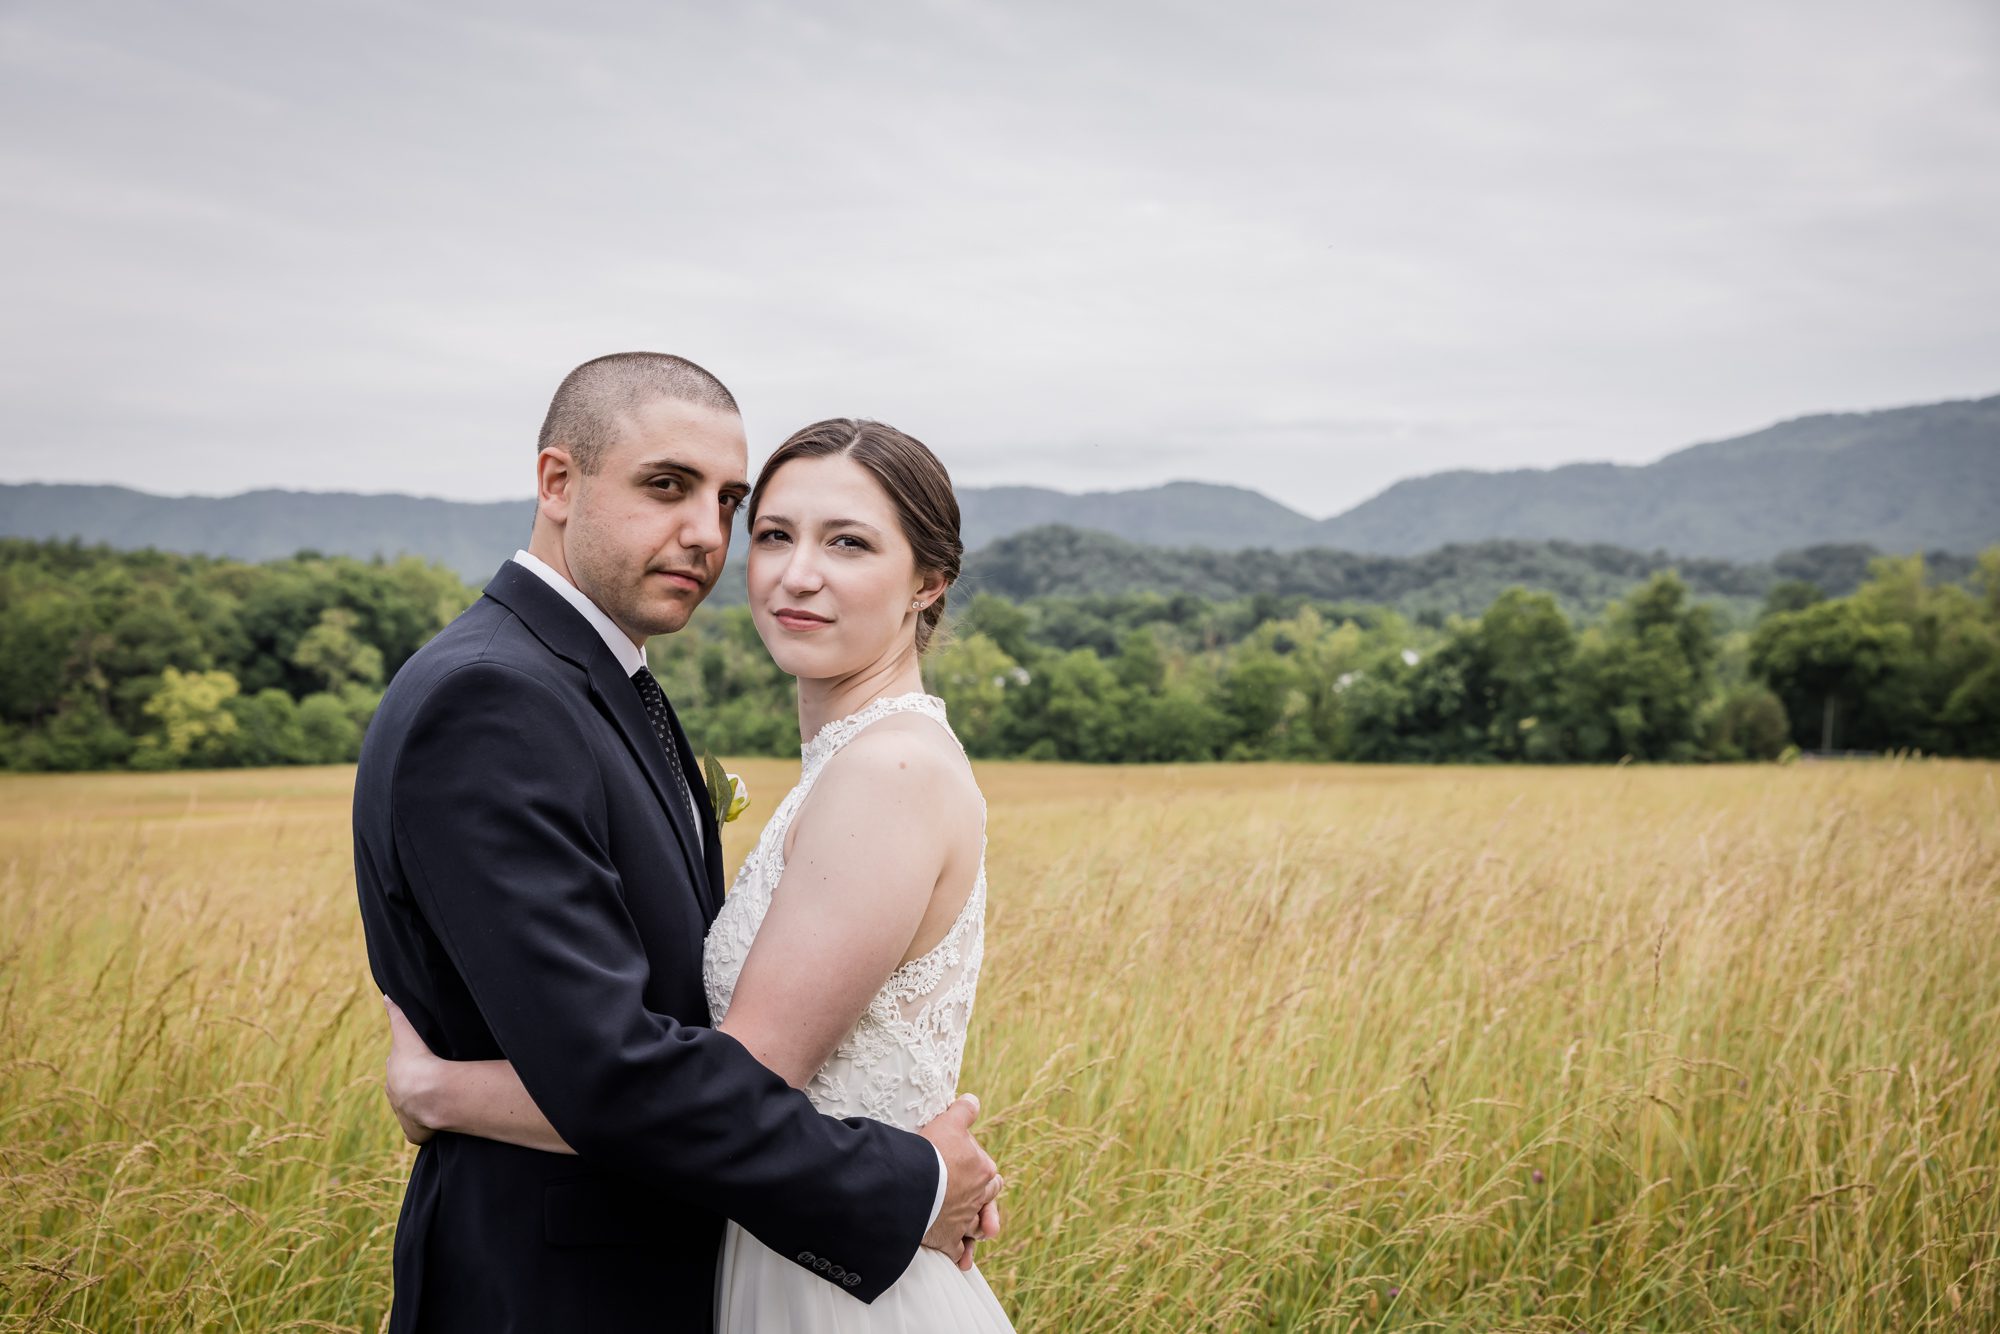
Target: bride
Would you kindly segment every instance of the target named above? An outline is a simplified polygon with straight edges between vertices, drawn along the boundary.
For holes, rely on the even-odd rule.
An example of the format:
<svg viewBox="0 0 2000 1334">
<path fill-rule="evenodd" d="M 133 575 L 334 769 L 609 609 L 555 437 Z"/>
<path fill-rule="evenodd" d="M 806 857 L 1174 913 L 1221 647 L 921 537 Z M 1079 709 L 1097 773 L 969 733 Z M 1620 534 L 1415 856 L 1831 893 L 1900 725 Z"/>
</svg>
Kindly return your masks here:
<svg viewBox="0 0 2000 1334">
<path fill-rule="evenodd" d="M 702 972 L 713 1021 L 832 1116 L 867 1116 L 915 1131 L 952 1103 L 983 951 L 985 804 L 939 699 L 922 692 L 919 664 L 960 566 L 959 510 L 946 470 L 920 441 L 880 423 L 834 418 L 797 431 L 766 461 L 749 502 L 748 589 L 754 624 L 777 665 L 795 677 L 803 748 L 801 777 L 763 831 L 706 939 Z M 991 1204 L 957 1263 L 939 1251 L 922 1249 L 898 1281 L 869 1305 L 803 1268 L 813 1259 L 778 1255 L 731 1222 L 717 1272 L 717 1329 L 874 1333 L 1012 1329 L 971 1258 L 976 1240 L 998 1234 L 998 1213 Z M 433 1056 L 393 1005 L 388 1096 L 413 1140 L 441 1129 L 569 1153 L 506 1062 L 449 1062 Z"/>
</svg>

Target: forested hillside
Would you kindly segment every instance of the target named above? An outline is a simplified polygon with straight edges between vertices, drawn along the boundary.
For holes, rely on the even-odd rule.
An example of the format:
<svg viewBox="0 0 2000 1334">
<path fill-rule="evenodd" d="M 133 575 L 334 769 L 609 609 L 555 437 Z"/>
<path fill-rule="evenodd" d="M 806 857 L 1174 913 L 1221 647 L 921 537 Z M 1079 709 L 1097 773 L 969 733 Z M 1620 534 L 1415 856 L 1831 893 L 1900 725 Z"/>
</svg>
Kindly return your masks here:
<svg viewBox="0 0 2000 1334">
<path fill-rule="evenodd" d="M 403 496 L 260 491 L 222 498 L 156 496 L 116 486 L 0 484 L 0 537 L 102 543 L 123 550 L 146 549 L 256 561 L 283 558 L 303 549 L 364 560 L 408 555 L 448 565 L 466 580 L 481 583 L 527 538 L 533 517 L 532 502 L 465 503 Z M 1073 494 L 1032 487 L 962 488 L 962 531 L 968 551 L 1037 525 L 1061 524 L 1115 533 L 1130 541 L 1232 550 L 1252 545 L 1298 546 L 1315 527 L 1314 521 L 1250 490 L 1196 483 L 1177 483 L 1123 492 Z"/>
<path fill-rule="evenodd" d="M 172 768 L 351 761 L 388 677 L 475 596 L 450 571 L 408 558 L 390 565 L 306 556 L 257 565 L 204 558 L 0 539 L 0 767 L 13 769 Z"/>
<path fill-rule="evenodd" d="M 1023 486 L 960 488 L 965 548 L 973 552 L 1027 531 L 1057 525 L 1174 550 L 1410 554 L 1501 539 L 1671 553 L 1685 569 L 1702 559 L 1768 563 L 1785 551 L 1832 544 L 1972 554 L 2000 540 L 2000 397 L 1877 412 L 1800 418 L 1747 436 L 1691 447 L 1647 467 L 1583 464 L 1549 470 L 1444 473 L 1409 480 L 1334 518 L 1317 521 L 1251 489 L 1196 482 L 1080 494 Z M 61 539 L 253 560 L 278 559 L 303 549 L 364 559 L 410 555 L 447 564 L 467 580 L 482 581 L 525 539 L 533 516 L 529 500 L 474 504 L 402 496 L 258 491 L 225 498 L 156 496 L 114 486 L 0 484 L 0 538 Z M 1497 588 L 1440 597 L 1440 607 L 1476 610 Z"/>
<path fill-rule="evenodd" d="M 1862 544 L 1826 545 L 1783 554 L 1769 562 L 1742 563 L 1639 552 L 1609 545 L 1501 540 L 1451 545 L 1416 556 L 1386 556 L 1331 550 L 1225 552 L 1140 546 L 1103 534 L 1064 528 L 1042 528 L 1003 539 L 967 558 L 963 587 L 1016 600 L 1045 596 L 1130 593 L 1187 594 L 1222 600 L 1262 595 L 1388 606 L 1410 616 L 1476 615 L 1512 586 L 1546 592 L 1570 616 L 1592 616 L 1654 574 L 1674 569 L 1695 597 L 1721 604 L 1736 618 L 1752 614 L 1777 585 L 1802 580 L 1833 596 L 1852 592 L 1882 552 Z M 1933 579 L 1961 583 L 1974 569 L 1973 558 L 1938 552 L 1927 557 Z"/>
<path fill-rule="evenodd" d="M 254 561 L 277 560 L 304 550 L 365 560 L 408 556 L 444 564 L 464 578 L 482 581 L 527 540 L 535 512 L 530 499 L 480 504 L 388 494 L 372 495 L 265 490 L 224 497 L 165 497 L 114 486 L 0 484 L 0 537 L 105 544 L 124 551 L 144 549 Z"/>
<path fill-rule="evenodd" d="M 1184 481 L 1128 490 L 1070 493 L 1035 486 L 959 487 L 962 539 L 970 552 L 1013 534 L 1051 524 L 1109 534 L 1130 542 L 1171 547 L 1204 547 L 1229 551 L 1255 546 L 1288 550 L 1313 545 L 1317 522 L 1254 490 L 1210 483 Z"/>
<path fill-rule="evenodd" d="M 1977 551 L 2000 539 L 2000 396 L 1873 412 L 1803 417 L 1742 437 L 1690 447 L 1646 467 L 1583 463 L 1549 470 L 1450 472 L 1408 480 L 1315 528 L 1312 545 L 1408 554 L 1445 544 L 1499 537 L 1599 542 L 1748 561 L 1765 560 L 1784 550 L 1828 542 L 1864 543 L 1891 550 Z"/>
<path fill-rule="evenodd" d="M 1412 620 L 1391 609 L 1269 591 L 1212 600 L 1191 592 L 1009 599 L 960 593 L 950 631 L 925 666 L 930 687 L 948 700 L 955 726 L 974 754 L 1109 762 L 1281 758 L 1371 761 L 1674 761 L 1770 758 L 1791 745 L 2000 756 L 2000 547 L 1983 556 L 1967 587 L 1933 580 L 1920 557 L 1881 559 L 1859 589 L 1836 599 L 1803 582 L 1776 583 L 1753 623 L 1736 628 L 1671 571 L 1654 573 L 1594 617 L 1571 618 L 1550 593 L 1506 589 L 1475 616 Z M 0 767 L 17 770 L 199 767 L 351 762 L 386 680 L 477 593 L 440 566 L 304 556 L 263 564 L 0 540 Z M 795 752 L 798 734 L 790 681 L 775 669 L 742 607 L 705 607 L 683 633 L 654 640 L 649 654 L 698 747 L 731 754 Z"/>
</svg>

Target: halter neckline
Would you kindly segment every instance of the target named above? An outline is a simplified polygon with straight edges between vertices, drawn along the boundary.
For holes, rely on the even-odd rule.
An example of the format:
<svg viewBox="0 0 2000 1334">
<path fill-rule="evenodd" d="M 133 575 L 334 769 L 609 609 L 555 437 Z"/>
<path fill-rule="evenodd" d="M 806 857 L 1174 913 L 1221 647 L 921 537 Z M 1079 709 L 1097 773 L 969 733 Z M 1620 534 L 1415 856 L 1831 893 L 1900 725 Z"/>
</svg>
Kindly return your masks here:
<svg viewBox="0 0 2000 1334">
<path fill-rule="evenodd" d="M 921 691 L 878 697 L 854 712 L 827 722 L 810 738 L 803 741 L 801 747 L 802 763 L 809 768 L 815 760 L 831 754 L 855 733 L 883 717 L 899 712 L 921 712 L 929 714 L 941 722 L 945 722 L 945 703 L 941 698 Z"/>
</svg>

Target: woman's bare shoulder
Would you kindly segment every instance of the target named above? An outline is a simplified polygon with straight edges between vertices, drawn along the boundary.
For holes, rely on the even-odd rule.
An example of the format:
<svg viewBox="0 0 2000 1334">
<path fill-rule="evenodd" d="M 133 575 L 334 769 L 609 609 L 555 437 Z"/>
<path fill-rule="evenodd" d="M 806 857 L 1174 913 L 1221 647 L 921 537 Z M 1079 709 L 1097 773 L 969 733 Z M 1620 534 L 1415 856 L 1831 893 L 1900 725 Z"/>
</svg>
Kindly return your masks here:
<svg viewBox="0 0 2000 1334">
<path fill-rule="evenodd" d="M 848 790 L 877 791 L 897 797 L 921 799 L 928 808 L 942 814 L 952 810 L 983 811 L 983 803 L 967 759 L 954 737 L 930 718 L 905 714 L 881 719 L 854 737 L 830 760 L 816 787 L 830 782 Z"/>
</svg>

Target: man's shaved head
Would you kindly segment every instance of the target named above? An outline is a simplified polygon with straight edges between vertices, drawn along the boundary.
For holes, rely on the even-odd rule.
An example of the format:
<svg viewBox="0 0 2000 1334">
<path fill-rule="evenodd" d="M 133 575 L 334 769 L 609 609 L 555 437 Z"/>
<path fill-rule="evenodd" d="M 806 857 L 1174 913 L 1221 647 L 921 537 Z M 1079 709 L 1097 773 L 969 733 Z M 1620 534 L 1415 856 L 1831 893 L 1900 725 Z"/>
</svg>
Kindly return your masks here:
<svg viewBox="0 0 2000 1334">
<path fill-rule="evenodd" d="M 582 474 L 596 474 L 605 451 L 618 435 L 621 422 L 649 403 L 660 400 L 682 401 L 719 412 L 741 415 L 734 397 L 716 377 L 696 364 L 678 356 L 648 352 L 628 352 L 598 357 L 581 365 L 568 374 L 557 389 L 539 435 L 538 451 L 554 446 L 568 450 L 573 466 Z"/>
</svg>

